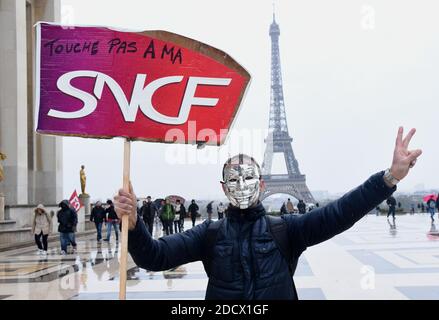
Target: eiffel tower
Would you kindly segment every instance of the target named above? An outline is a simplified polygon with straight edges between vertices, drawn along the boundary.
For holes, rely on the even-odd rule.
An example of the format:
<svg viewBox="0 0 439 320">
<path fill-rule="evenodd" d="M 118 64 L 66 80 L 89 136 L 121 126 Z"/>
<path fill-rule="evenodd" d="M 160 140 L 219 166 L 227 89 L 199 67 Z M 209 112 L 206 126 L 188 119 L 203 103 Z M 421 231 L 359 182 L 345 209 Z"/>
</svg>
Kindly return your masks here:
<svg viewBox="0 0 439 320">
<path fill-rule="evenodd" d="M 271 95 L 270 102 L 269 131 L 268 136 L 265 140 L 266 146 L 262 168 L 262 176 L 265 182 L 266 189 L 261 196 L 261 201 L 273 194 L 280 193 L 288 194 L 297 199 L 302 200 L 306 203 L 316 203 L 306 184 L 306 180 L 305 175 L 301 174 L 299 167 L 292 148 L 292 139 L 289 134 L 286 118 L 283 90 L 279 46 L 279 41 L 280 29 L 275 19 L 275 15 L 273 12 L 273 21 L 270 27 L 269 34 L 271 38 Z M 272 163 L 274 153 L 283 153 L 288 174 L 272 174 Z"/>
</svg>

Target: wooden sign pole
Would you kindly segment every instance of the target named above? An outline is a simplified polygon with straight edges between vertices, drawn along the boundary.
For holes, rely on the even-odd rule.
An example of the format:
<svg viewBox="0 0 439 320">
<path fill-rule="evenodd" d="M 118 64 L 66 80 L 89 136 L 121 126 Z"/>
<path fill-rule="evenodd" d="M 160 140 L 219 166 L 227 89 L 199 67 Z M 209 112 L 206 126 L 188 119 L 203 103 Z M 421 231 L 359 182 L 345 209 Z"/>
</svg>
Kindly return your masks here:
<svg viewBox="0 0 439 320">
<path fill-rule="evenodd" d="M 120 280 L 119 287 L 119 300 L 126 300 L 126 289 L 127 273 L 128 243 L 128 234 L 129 218 L 127 214 L 122 217 L 121 244 L 120 271 L 120 275 L 119 276 Z M 127 139 L 124 142 L 123 182 L 123 189 L 127 192 L 129 192 L 130 176 L 130 157 L 131 141 Z"/>
</svg>

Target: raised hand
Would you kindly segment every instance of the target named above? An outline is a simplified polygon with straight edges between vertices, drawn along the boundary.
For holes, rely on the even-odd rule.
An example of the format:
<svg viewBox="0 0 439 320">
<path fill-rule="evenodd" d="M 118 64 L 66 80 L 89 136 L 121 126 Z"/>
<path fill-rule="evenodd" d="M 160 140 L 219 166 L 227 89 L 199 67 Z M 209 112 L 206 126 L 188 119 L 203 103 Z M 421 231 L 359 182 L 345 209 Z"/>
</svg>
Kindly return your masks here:
<svg viewBox="0 0 439 320">
<path fill-rule="evenodd" d="M 128 215 L 129 221 L 128 229 L 131 230 L 135 228 L 137 221 L 137 199 L 130 181 L 129 188 L 129 192 L 124 191 L 123 189 L 119 189 L 118 194 L 114 198 L 114 205 L 117 216 L 121 221 L 123 215 Z"/>
<path fill-rule="evenodd" d="M 417 129 L 412 128 L 407 135 L 403 140 L 403 127 L 399 127 L 394 151 L 392 164 L 390 170 L 390 172 L 396 179 L 401 180 L 408 174 L 410 168 L 414 166 L 416 162 L 418 157 L 422 154 L 422 150 L 418 149 L 412 150 L 407 149 L 411 140 Z"/>
</svg>

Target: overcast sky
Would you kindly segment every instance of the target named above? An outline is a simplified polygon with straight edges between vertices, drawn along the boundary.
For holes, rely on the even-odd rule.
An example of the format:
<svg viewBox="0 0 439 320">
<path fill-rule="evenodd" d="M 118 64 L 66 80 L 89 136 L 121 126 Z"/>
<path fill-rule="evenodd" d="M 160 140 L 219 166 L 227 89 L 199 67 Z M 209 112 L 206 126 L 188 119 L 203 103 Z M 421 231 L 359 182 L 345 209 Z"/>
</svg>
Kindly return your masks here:
<svg viewBox="0 0 439 320">
<path fill-rule="evenodd" d="M 332 193 L 346 192 L 364 181 L 370 175 L 390 166 L 397 129 L 400 124 L 407 129 L 414 127 L 418 130 L 410 145 L 414 148 L 422 148 L 424 152 L 413 171 L 399 186 L 399 190 L 412 190 L 417 184 L 424 184 L 426 188 L 439 187 L 438 161 L 439 83 L 439 2 L 435 0 L 402 0 L 368 1 L 346 0 L 309 0 L 305 1 L 277 0 L 276 5 L 276 19 L 280 26 L 280 44 L 285 102 L 289 131 L 294 140 L 293 147 L 301 172 L 306 175 L 310 190 L 327 190 Z M 129 0 L 117 1 L 62 0 L 62 20 L 69 23 L 122 27 L 128 29 L 165 30 L 181 34 L 216 47 L 228 53 L 250 72 L 252 80 L 234 127 L 238 131 L 229 137 L 228 143 L 221 148 L 207 147 L 201 151 L 192 146 L 173 146 L 141 142 L 133 143 L 131 172 L 133 184 L 138 196 L 151 195 L 155 197 L 178 194 L 188 198 L 222 198 L 220 184 L 222 164 L 228 155 L 241 151 L 250 153 L 262 163 L 264 148 L 263 140 L 267 131 L 270 94 L 270 40 L 268 32 L 272 19 L 272 1 L 236 0 L 208 1 L 204 0 L 162 1 Z M 80 164 L 85 164 L 87 176 L 87 192 L 95 199 L 105 199 L 113 195 L 122 182 L 123 140 L 119 138 L 108 141 L 64 137 L 64 193 L 67 198 L 75 187 L 80 192 L 79 179 Z M 187 156 L 185 163 L 174 163 L 172 155 L 184 152 Z M 282 163 L 276 162 L 275 170 L 282 169 Z"/>
</svg>

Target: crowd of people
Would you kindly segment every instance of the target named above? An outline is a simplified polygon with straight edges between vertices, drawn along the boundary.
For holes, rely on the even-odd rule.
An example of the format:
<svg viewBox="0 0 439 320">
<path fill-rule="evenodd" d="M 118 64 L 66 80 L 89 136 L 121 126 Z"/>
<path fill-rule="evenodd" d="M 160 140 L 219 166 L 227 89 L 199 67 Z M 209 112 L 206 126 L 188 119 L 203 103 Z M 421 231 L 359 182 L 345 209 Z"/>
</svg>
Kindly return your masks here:
<svg viewBox="0 0 439 320">
<path fill-rule="evenodd" d="M 319 207 L 319 203 L 313 204 L 306 204 L 301 198 L 298 202 L 296 208 L 289 197 L 287 200 L 288 201 L 283 203 L 280 209 L 280 213 L 283 214 L 304 214 L 311 211 L 316 207 L 317 208 Z"/>
<path fill-rule="evenodd" d="M 193 198 L 187 209 L 180 199 L 176 199 L 174 204 L 169 198 L 160 200 L 158 204 L 152 201 L 151 196 L 148 196 L 142 203 L 142 205 L 138 208 L 137 212 L 151 235 L 153 234 L 153 229 L 156 221 L 160 221 L 163 233 L 167 235 L 175 233 L 180 233 L 184 231 L 184 223 L 185 219 L 191 217 L 192 225 L 194 228 L 197 217 L 200 216 L 200 208 Z M 227 208 L 221 201 L 217 207 L 218 220 L 223 219 L 226 212 Z M 206 205 L 207 220 L 211 220 L 213 212 L 213 200 Z"/>
</svg>

